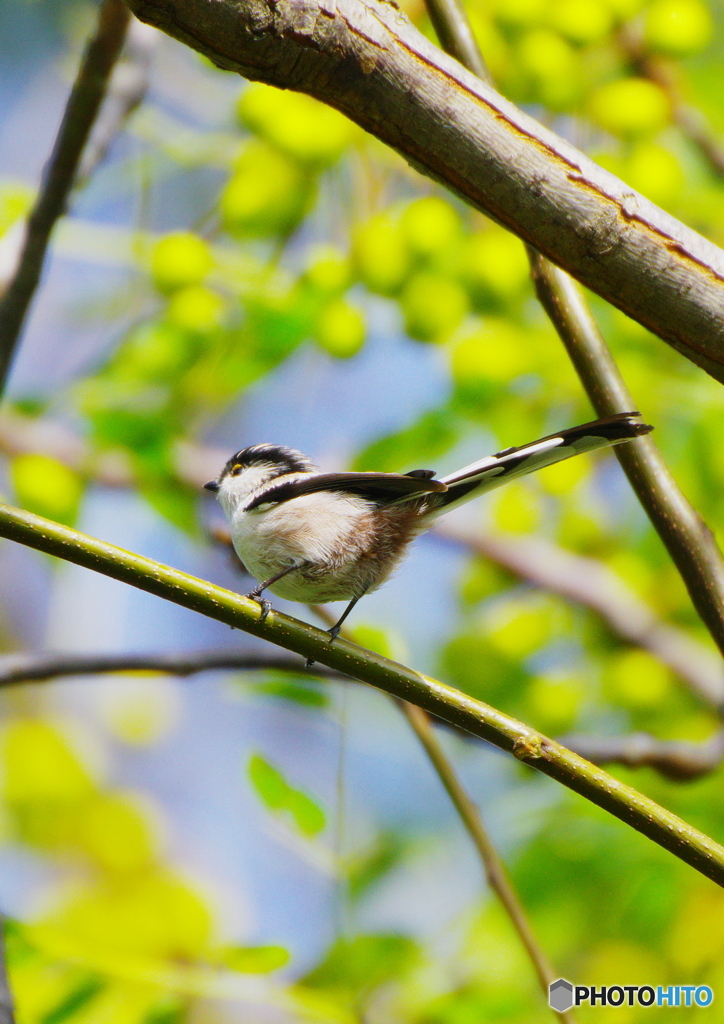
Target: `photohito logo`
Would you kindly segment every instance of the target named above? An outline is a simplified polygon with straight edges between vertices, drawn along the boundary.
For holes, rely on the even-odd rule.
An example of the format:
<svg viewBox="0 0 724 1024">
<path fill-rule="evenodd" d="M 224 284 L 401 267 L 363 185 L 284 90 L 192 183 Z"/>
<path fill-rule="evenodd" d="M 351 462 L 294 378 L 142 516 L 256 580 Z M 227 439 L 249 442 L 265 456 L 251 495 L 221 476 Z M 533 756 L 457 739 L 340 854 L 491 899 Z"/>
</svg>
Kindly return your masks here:
<svg viewBox="0 0 724 1024">
<path fill-rule="evenodd" d="M 714 1001 L 714 994 L 711 987 L 704 985 L 634 986 L 630 985 L 590 986 L 574 985 L 565 979 L 560 978 L 549 985 L 549 1004 L 552 1009 L 563 1012 L 586 1003 L 592 1006 L 628 1006 L 639 1005 L 645 1007 L 707 1007 Z"/>
</svg>

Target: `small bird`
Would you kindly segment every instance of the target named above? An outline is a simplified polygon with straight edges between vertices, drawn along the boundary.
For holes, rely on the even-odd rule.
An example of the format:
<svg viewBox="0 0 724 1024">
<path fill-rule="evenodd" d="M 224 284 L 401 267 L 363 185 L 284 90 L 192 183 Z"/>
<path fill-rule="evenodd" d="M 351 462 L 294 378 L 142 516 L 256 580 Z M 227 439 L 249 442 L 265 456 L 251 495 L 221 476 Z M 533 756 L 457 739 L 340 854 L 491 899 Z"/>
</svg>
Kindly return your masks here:
<svg viewBox="0 0 724 1024">
<path fill-rule="evenodd" d="M 348 599 L 348 606 L 329 634 L 334 641 L 345 619 L 363 595 L 378 588 L 390 577 L 413 538 L 431 527 L 440 514 L 506 482 L 578 454 L 620 443 L 652 431 L 634 411 L 570 428 L 527 445 L 510 448 L 484 458 L 438 480 L 432 470 L 415 470 L 405 474 L 366 472 L 322 473 L 308 458 L 296 450 L 272 444 L 257 444 L 237 452 L 229 459 L 217 479 L 203 485 L 216 494 L 229 520 L 233 546 L 249 573 L 261 581 L 247 596 L 261 603 L 263 622 L 272 606 L 260 596 L 267 589 L 282 598 L 311 604 Z"/>
</svg>

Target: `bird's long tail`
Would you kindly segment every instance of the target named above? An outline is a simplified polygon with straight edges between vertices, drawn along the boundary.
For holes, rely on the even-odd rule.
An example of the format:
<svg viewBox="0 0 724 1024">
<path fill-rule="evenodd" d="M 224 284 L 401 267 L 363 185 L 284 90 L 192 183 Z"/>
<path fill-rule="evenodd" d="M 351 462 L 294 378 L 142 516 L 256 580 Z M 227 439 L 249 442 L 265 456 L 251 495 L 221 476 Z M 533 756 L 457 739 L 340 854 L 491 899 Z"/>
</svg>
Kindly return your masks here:
<svg viewBox="0 0 724 1024">
<path fill-rule="evenodd" d="M 509 448 L 494 455 L 486 457 L 441 479 L 448 487 L 447 492 L 435 496 L 435 506 L 430 511 L 432 515 L 444 512 L 506 482 L 581 453 L 617 444 L 650 432 L 654 428 L 640 421 L 640 413 L 630 412 L 595 421 L 561 431 L 532 443 L 516 448 Z"/>
</svg>

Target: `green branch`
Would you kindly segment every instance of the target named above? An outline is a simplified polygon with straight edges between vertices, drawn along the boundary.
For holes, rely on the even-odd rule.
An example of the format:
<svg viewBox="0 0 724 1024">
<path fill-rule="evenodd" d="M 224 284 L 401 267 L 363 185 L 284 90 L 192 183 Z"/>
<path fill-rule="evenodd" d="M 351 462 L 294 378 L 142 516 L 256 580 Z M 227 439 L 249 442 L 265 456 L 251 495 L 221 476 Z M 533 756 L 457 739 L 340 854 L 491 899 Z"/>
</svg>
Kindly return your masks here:
<svg viewBox="0 0 724 1024">
<path fill-rule="evenodd" d="M 0 504 L 0 536 L 93 570 L 250 633 L 408 701 L 455 726 L 480 737 L 563 784 L 624 821 L 724 888 L 724 848 L 656 803 L 535 730 L 445 684 L 341 639 L 330 645 L 328 633 L 273 610 L 262 623 L 259 603 L 180 571 L 11 506 Z"/>
</svg>

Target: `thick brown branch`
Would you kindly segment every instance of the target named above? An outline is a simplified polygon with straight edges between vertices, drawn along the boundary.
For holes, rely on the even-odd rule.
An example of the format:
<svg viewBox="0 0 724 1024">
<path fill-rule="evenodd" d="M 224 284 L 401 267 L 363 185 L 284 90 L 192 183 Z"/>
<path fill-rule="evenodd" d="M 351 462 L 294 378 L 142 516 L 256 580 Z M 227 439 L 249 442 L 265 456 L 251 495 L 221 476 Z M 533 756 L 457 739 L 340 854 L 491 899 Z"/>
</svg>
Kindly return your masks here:
<svg viewBox="0 0 724 1024">
<path fill-rule="evenodd" d="M 18 267 L 0 300 L 0 394 L 3 389 L 25 318 L 41 276 L 50 235 L 57 220 L 64 213 L 67 200 L 75 179 L 82 153 L 106 91 L 109 77 L 123 44 L 130 19 L 129 12 L 122 0 L 104 0 L 100 9 L 97 29 L 87 48 L 79 73 L 70 96 L 40 192 L 29 218 Z"/>
<path fill-rule="evenodd" d="M 218 65 L 275 85 L 309 93 L 344 112 L 363 127 L 402 153 L 410 162 L 510 228 L 533 246 L 717 377 L 724 380 L 724 252 L 659 209 L 523 113 L 427 41 L 392 4 L 372 0 L 128 0 L 135 14 L 208 55 Z"/>
</svg>

